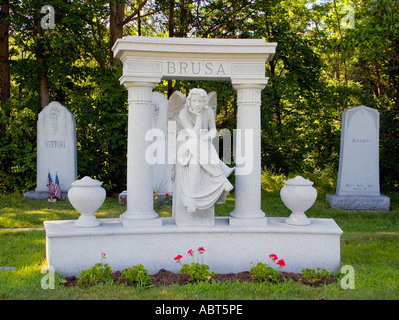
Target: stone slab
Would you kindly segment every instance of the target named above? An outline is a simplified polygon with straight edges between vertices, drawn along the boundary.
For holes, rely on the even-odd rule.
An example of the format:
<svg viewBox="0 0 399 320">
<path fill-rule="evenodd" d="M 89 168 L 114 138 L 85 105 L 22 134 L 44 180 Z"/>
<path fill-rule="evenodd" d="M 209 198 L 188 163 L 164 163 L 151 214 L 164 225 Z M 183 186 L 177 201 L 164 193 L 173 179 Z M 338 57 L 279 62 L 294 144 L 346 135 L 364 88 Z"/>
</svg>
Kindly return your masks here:
<svg viewBox="0 0 399 320">
<path fill-rule="evenodd" d="M 377 110 L 363 106 L 359 106 L 345 110 L 342 117 L 341 138 L 340 155 L 336 194 L 342 196 L 380 196 L 379 159 L 379 113 Z"/>
<path fill-rule="evenodd" d="M 46 192 L 31 191 L 24 193 L 23 196 L 25 200 L 30 199 L 40 200 L 41 199 L 46 199 L 49 197 L 49 193 L 48 191 Z M 68 192 L 61 192 L 61 195 L 60 200 L 68 200 Z"/>
<path fill-rule="evenodd" d="M 345 196 L 334 194 L 327 194 L 326 199 L 327 203 L 329 203 L 331 207 L 339 209 L 351 210 L 374 211 L 390 211 L 390 198 L 386 196 L 382 195 L 378 196 Z"/>
<path fill-rule="evenodd" d="M 4 266 L 0 266 L 0 270 L 15 270 L 16 268 L 17 267 Z"/>
<path fill-rule="evenodd" d="M 75 275 L 101 261 L 102 251 L 108 256 L 106 261 L 115 271 L 138 264 L 143 264 L 150 274 L 154 274 L 162 268 L 177 273 L 181 267 L 172 259 L 179 254 L 183 255 L 182 263 L 192 263 L 191 257 L 186 254 L 189 249 L 195 250 L 200 246 L 206 248 L 204 263 L 208 264 L 211 270 L 220 273 L 248 271 L 252 266 L 250 262 L 270 262 L 268 255 L 272 253 L 285 260 L 286 265 L 283 270 L 290 272 L 299 272 L 304 268 L 329 268 L 334 271 L 340 267 L 340 238 L 342 231 L 333 219 L 311 219 L 311 224 L 307 226 L 290 226 L 285 223 L 285 218 L 268 218 L 268 225 L 250 226 L 230 226 L 228 217 L 215 217 L 215 226 L 177 226 L 171 217 L 162 218 L 162 226 L 154 227 L 138 227 L 124 228 L 119 219 L 100 219 L 101 226 L 93 228 L 82 228 L 76 227 L 73 220 L 45 221 L 47 263 L 57 271 L 65 275 Z"/>
</svg>

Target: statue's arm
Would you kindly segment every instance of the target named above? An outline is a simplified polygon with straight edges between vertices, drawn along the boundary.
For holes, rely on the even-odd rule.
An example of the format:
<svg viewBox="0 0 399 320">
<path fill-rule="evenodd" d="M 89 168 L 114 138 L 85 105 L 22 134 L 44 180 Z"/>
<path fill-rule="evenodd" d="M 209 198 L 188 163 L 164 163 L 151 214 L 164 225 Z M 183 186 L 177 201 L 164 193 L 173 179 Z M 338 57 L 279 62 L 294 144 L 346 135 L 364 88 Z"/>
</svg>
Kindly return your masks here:
<svg viewBox="0 0 399 320">
<path fill-rule="evenodd" d="M 187 116 L 188 110 L 186 109 L 182 109 L 179 114 L 179 120 L 183 128 L 190 138 L 197 138 L 199 135 L 200 130 L 201 126 L 200 124 L 201 120 L 200 117 L 197 117 L 194 126 L 192 124 L 189 120 Z"/>
<path fill-rule="evenodd" d="M 207 140 L 209 138 L 213 139 L 214 138 L 215 138 L 217 131 L 216 132 L 215 115 L 213 109 L 209 108 L 205 110 L 207 111 L 206 112 L 205 116 L 207 117 L 207 126 L 208 132 L 205 134 L 201 136 L 201 139 Z"/>
</svg>

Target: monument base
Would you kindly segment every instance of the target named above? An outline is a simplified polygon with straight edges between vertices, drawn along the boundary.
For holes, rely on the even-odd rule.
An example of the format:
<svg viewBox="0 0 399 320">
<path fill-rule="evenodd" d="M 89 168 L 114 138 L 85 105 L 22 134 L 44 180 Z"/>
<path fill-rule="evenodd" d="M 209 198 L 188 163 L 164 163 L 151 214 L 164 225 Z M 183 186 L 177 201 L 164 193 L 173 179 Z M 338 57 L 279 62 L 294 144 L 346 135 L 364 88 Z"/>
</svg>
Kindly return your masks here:
<svg viewBox="0 0 399 320">
<path fill-rule="evenodd" d="M 38 200 L 43 199 L 47 199 L 49 196 L 49 192 L 41 191 L 30 191 L 23 194 L 25 200 L 30 199 L 36 199 Z M 61 196 L 60 200 L 68 200 L 68 192 L 61 192 Z"/>
<path fill-rule="evenodd" d="M 389 211 L 390 207 L 390 198 L 386 196 L 382 195 L 378 196 L 346 196 L 334 194 L 326 194 L 326 200 L 330 205 L 331 207 L 339 209 L 352 210 L 377 211 Z"/>
<path fill-rule="evenodd" d="M 176 226 L 172 218 L 162 218 L 162 226 L 124 228 L 119 219 L 100 219 L 101 226 L 93 228 L 80 228 L 75 225 L 74 220 L 52 221 L 44 221 L 46 235 L 46 254 L 48 265 L 64 275 L 77 275 L 101 261 L 101 253 L 105 253 L 107 258 L 106 262 L 116 271 L 142 263 L 151 275 L 163 268 L 176 273 L 182 267 L 173 260 L 180 253 L 183 257 L 181 262 L 191 264 L 192 258 L 186 253 L 190 249 L 196 251 L 198 247 L 205 247 L 204 263 L 217 273 L 235 273 L 248 270 L 258 262 L 270 263 L 269 254 L 275 254 L 287 264 L 282 271 L 293 272 L 301 272 L 302 268 L 330 268 L 332 272 L 340 268 L 340 238 L 342 231 L 333 219 L 312 218 L 309 226 L 290 226 L 285 223 L 285 218 L 268 218 L 268 225 L 238 226 L 230 226 L 228 217 L 215 217 L 215 226 Z"/>
</svg>

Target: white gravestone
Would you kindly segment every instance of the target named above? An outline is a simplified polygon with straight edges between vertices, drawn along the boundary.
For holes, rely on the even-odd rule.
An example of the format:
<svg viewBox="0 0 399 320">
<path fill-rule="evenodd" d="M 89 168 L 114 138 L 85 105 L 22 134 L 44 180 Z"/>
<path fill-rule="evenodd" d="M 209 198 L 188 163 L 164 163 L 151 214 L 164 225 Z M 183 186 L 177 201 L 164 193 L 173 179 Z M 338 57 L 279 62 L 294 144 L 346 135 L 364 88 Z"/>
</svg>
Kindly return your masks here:
<svg viewBox="0 0 399 320">
<path fill-rule="evenodd" d="M 327 201 L 331 206 L 337 208 L 351 210 L 368 210 L 372 211 L 389 210 L 389 198 L 380 194 L 379 159 L 379 114 L 377 110 L 362 106 L 345 110 L 343 114 L 341 136 L 341 145 L 338 178 L 336 190 L 336 194 L 327 194 Z"/>
<path fill-rule="evenodd" d="M 157 140 L 152 145 L 156 152 L 160 152 L 160 154 L 154 154 L 153 177 L 153 187 L 155 192 L 163 194 L 166 193 L 172 194 L 172 183 L 170 178 L 170 174 L 168 175 L 167 134 L 167 117 L 168 99 L 161 93 L 157 92 L 153 92 L 153 111 L 152 128 L 156 130 L 153 131 L 154 140 Z M 150 152 L 153 149 L 149 149 Z"/>
<path fill-rule="evenodd" d="M 58 175 L 61 193 L 61 199 L 67 199 L 67 194 L 73 183 L 77 178 L 77 161 L 76 138 L 76 126 L 74 116 L 71 111 L 58 102 L 52 102 L 39 113 L 37 125 L 37 186 L 35 190 L 24 194 L 24 199 L 43 199 L 47 198 L 49 194 L 49 190 L 46 184 L 49 172 L 53 181 L 53 183 Z"/>
</svg>

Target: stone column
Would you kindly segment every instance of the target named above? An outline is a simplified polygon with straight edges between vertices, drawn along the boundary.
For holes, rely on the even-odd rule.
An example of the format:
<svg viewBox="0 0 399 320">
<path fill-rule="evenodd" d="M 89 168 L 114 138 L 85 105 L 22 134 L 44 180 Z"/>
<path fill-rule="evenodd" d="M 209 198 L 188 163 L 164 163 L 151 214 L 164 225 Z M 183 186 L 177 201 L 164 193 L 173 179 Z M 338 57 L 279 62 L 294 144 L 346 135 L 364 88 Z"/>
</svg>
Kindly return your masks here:
<svg viewBox="0 0 399 320">
<path fill-rule="evenodd" d="M 261 124 L 260 112 L 261 98 L 261 92 L 267 83 L 268 78 L 264 78 L 257 80 L 232 80 L 233 87 L 237 90 L 237 101 L 238 109 L 237 114 L 236 149 L 235 162 L 236 160 L 235 181 L 235 210 L 230 213 L 230 225 L 251 225 L 268 224 L 264 213 L 261 209 L 261 138 L 260 134 Z"/>
<path fill-rule="evenodd" d="M 141 80 L 139 81 L 127 81 L 123 83 L 128 88 L 128 103 L 129 107 L 128 116 L 128 143 L 127 166 L 127 211 L 120 216 L 121 221 L 124 227 L 137 226 L 157 226 L 162 225 L 162 220 L 158 218 L 158 214 L 153 210 L 153 194 L 152 177 L 153 173 L 152 166 L 145 158 L 145 150 L 150 145 L 151 141 L 145 141 L 145 133 L 152 128 L 152 90 L 159 81 L 149 81 Z"/>
</svg>

